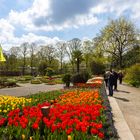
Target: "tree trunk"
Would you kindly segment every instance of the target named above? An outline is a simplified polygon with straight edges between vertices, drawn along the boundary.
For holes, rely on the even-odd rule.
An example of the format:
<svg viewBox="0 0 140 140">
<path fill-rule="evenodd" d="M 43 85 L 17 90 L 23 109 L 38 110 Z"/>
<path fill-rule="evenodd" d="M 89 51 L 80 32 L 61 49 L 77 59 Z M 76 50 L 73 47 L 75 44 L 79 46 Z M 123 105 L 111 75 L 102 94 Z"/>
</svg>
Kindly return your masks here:
<svg viewBox="0 0 140 140">
<path fill-rule="evenodd" d="M 63 63 L 61 58 L 60 66 L 61 68 L 60 67 L 61 71 L 60 69 L 61 73 L 62 74 Z"/>
<path fill-rule="evenodd" d="M 25 75 L 25 67 L 26 61 L 25 56 L 23 62 L 22 75 Z"/>
<path fill-rule="evenodd" d="M 123 63 L 122 58 L 122 54 L 120 54 L 119 63 L 120 68 L 122 68 L 122 61 Z"/>
<path fill-rule="evenodd" d="M 77 73 L 79 73 L 79 64 L 80 66 L 79 58 L 77 58 Z"/>
</svg>

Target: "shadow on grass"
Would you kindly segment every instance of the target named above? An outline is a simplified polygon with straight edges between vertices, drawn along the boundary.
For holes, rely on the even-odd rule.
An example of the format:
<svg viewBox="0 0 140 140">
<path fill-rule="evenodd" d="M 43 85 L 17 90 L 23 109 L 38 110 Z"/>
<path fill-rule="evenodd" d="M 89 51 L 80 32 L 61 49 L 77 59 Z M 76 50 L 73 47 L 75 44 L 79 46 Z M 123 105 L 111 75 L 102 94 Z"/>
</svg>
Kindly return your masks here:
<svg viewBox="0 0 140 140">
<path fill-rule="evenodd" d="M 125 102 L 129 102 L 129 100 L 125 98 L 117 97 L 113 97 L 119 100 L 121 100 Z"/>
</svg>

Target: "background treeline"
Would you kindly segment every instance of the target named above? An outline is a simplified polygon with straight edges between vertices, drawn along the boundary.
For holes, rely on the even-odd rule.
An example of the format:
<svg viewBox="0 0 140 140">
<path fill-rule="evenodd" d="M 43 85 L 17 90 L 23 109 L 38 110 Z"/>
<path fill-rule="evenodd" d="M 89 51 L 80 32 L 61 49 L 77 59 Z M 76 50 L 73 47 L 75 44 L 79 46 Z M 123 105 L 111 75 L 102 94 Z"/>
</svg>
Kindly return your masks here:
<svg viewBox="0 0 140 140">
<path fill-rule="evenodd" d="M 106 70 L 112 68 L 119 69 L 117 70 L 123 69 L 126 74 L 131 66 L 135 67 L 139 67 L 140 59 L 140 37 L 139 30 L 135 27 L 133 23 L 128 20 L 124 18 L 120 18 L 118 19 L 109 21 L 108 25 L 105 26 L 96 37 L 91 40 L 86 40 L 82 41 L 78 38 L 74 38 L 69 41 L 62 41 L 55 44 L 51 44 L 47 45 L 39 46 L 35 43 L 30 43 L 26 42 L 18 46 L 14 46 L 7 52 L 9 53 L 4 53 L 7 61 L 0 64 L 0 75 L 23 75 L 27 74 L 36 75 L 46 75 L 47 71 L 48 71 L 54 74 L 75 73 L 77 73 L 85 71 L 89 73 L 96 74 L 102 74 Z"/>
</svg>

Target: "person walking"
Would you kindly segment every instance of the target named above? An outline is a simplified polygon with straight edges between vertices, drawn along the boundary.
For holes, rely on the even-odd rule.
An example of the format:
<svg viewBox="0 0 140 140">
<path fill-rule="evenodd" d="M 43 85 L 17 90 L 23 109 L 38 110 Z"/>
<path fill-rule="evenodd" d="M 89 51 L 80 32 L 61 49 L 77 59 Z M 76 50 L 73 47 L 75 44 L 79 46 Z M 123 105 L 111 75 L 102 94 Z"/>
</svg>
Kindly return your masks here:
<svg viewBox="0 0 140 140">
<path fill-rule="evenodd" d="M 122 84 L 123 75 L 122 71 L 119 71 L 118 75 L 119 83 Z"/>
<path fill-rule="evenodd" d="M 108 71 L 106 71 L 104 75 L 104 79 L 106 87 L 108 87 L 108 80 L 110 72 Z"/>
<path fill-rule="evenodd" d="M 112 72 L 114 76 L 113 84 L 114 88 L 114 90 L 118 91 L 117 90 L 117 85 L 118 73 L 117 72 L 113 70 L 113 72 Z"/>
<path fill-rule="evenodd" d="M 111 70 L 109 73 L 108 84 L 109 96 L 113 96 L 113 88 L 114 80 L 114 76 Z"/>
</svg>

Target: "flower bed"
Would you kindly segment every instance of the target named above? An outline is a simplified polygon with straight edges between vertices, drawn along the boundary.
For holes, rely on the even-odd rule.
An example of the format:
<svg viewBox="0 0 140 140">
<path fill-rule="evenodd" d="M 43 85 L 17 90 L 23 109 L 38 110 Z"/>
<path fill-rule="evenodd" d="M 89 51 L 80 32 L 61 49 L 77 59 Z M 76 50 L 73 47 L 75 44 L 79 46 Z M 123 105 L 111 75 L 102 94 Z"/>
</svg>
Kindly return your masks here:
<svg viewBox="0 0 140 140">
<path fill-rule="evenodd" d="M 85 83 L 76 83 L 75 82 L 74 87 L 83 88 L 101 88 L 101 87 L 103 83 L 103 78 L 102 77 L 99 77 L 90 79 Z"/>
<path fill-rule="evenodd" d="M 99 95 L 97 91 L 96 92 L 88 91 L 79 91 L 75 92 L 70 92 L 66 93 L 59 98 L 61 100 L 58 100 L 59 104 L 58 103 L 53 105 L 53 108 L 50 108 L 50 110 L 49 117 L 42 117 L 41 108 L 43 106 L 47 106 L 51 105 L 48 103 L 38 104 L 37 106 L 31 107 L 28 106 L 21 109 L 18 109 L 11 111 L 8 115 L 7 119 L 3 118 L 2 118 L 0 122 L 0 126 L 4 129 L 6 123 L 7 127 L 7 131 L 11 133 L 6 134 L 6 136 L 8 136 L 14 139 L 21 139 L 23 135 L 27 140 L 31 137 L 34 139 L 38 139 L 41 137 L 47 140 L 57 138 L 55 139 L 63 138 L 64 140 L 68 138 L 68 135 L 70 135 L 69 137 L 73 138 L 82 139 L 99 139 L 104 138 L 104 134 L 102 130 L 103 125 L 103 121 L 105 121 L 105 117 L 102 114 L 103 107 L 100 102 L 92 102 L 92 100 L 87 102 L 85 97 L 83 97 L 84 102 L 73 104 L 72 103 L 72 99 L 70 103 L 68 104 L 63 103 L 65 102 L 61 102 L 65 98 L 69 99 L 68 98 L 71 93 L 75 94 L 73 98 L 76 97 L 77 99 L 76 95 L 80 95 L 79 98 L 85 93 L 90 96 L 94 95 L 94 98 L 98 99 Z M 40 124 L 44 124 L 45 123 L 44 129 Z M 68 96 L 63 96 L 66 95 Z"/>
<path fill-rule="evenodd" d="M 11 96 L 4 96 L 0 95 L 0 115 L 7 115 L 10 110 L 13 110 L 17 108 L 21 108 L 31 103 L 32 99 L 27 99 L 23 97 L 20 98 Z"/>
<path fill-rule="evenodd" d="M 29 96 L 30 100 L 32 100 L 30 106 L 27 106 L 10 111 L 6 117 L 0 117 L 0 135 L 3 140 L 7 137 L 7 139 L 16 140 L 22 139 L 23 140 L 40 140 L 38 139 L 47 140 L 87 140 L 115 139 L 115 135 L 108 129 L 112 129 L 112 118 L 110 118 L 111 114 L 111 109 L 109 108 L 103 84 L 99 88 L 93 89 L 95 88 L 82 89 L 78 88 L 78 89 L 65 90 L 55 91 L 50 94 L 42 94 L 44 93 Z M 43 117 L 42 107 L 49 108 L 49 114 Z"/>
</svg>

